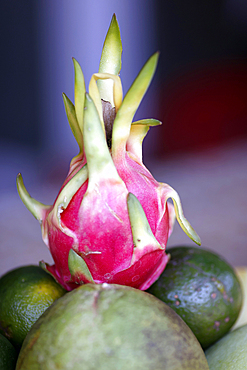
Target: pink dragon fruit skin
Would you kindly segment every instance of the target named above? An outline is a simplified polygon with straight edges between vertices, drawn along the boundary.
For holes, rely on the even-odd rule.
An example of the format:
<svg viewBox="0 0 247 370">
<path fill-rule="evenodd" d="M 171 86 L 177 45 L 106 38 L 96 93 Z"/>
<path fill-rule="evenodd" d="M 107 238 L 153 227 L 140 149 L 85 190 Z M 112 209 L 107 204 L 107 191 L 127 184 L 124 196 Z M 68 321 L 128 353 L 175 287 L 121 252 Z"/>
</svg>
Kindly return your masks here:
<svg viewBox="0 0 247 370">
<path fill-rule="evenodd" d="M 122 83 L 118 75 L 121 68 L 121 60 L 122 46 L 118 24 L 114 14 L 105 40 L 101 58 L 99 72 L 93 75 L 89 85 L 89 95 L 86 91 L 83 74 L 77 61 L 73 59 L 75 71 L 75 105 L 63 94 L 66 113 L 72 130 L 79 146 L 80 152 L 71 162 L 68 175 L 53 205 L 46 206 L 33 199 L 25 189 L 21 175 L 17 175 L 17 186 L 19 194 L 24 203 L 41 224 L 42 236 L 54 259 L 54 265 L 50 266 L 42 262 L 42 266 L 48 270 L 62 286 L 69 290 L 76 288 L 78 284 L 91 283 L 111 283 L 126 285 L 145 290 L 157 279 L 164 269 L 169 259 L 165 251 L 167 240 L 172 232 L 175 216 L 183 229 L 192 240 L 200 245 L 200 239 L 183 215 L 180 199 L 176 191 L 168 185 L 157 182 L 142 162 L 142 142 L 150 127 L 161 123 L 157 120 L 149 119 L 133 122 L 134 115 L 152 79 L 158 61 L 158 53 L 154 54 L 146 63 L 122 101 Z M 175 206 L 166 201 L 171 197 Z"/>
</svg>

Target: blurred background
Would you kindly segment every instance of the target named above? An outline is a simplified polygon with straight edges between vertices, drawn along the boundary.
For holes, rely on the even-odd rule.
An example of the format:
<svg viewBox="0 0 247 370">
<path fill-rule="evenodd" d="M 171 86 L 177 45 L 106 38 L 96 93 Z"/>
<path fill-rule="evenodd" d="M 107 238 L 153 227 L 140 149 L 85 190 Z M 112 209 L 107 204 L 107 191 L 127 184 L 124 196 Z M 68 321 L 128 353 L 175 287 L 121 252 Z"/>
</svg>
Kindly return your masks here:
<svg viewBox="0 0 247 370">
<path fill-rule="evenodd" d="M 247 266 L 247 58 L 247 2 L 243 0 L 188 1 L 144 0 L 77 0 L 27 1 L 8 0 L 0 4 L 1 50 L 1 64 L 0 185 L 0 275 L 14 267 L 43 260 L 52 263 L 51 257 L 41 238 L 40 226 L 19 199 L 14 181 L 18 172 L 23 174 L 25 184 L 32 196 L 44 203 L 52 204 L 66 176 L 70 161 L 78 152 L 77 144 L 70 130 L 64 110 L 62 96 L 63 91 L 73 102 L 74 76 L 72 56 L 78 60 L 83 70 L 87 87 L 92 73 L 97 72 L 103 43 L 113 13 L 115 12 L 120 26 L 123 45 L 123 52 L 121 77 L 125 94 L 148 57 L 158 50 L 161 52 L 157 72 L 135 118 L 158 118 L 164 123 L 161 127 L 152 128 L 144 142 L 144 162 L 158 181 L 169 183 L 180 194 L 185 215 L 201 237 L 202 245 L 218 252 L 235 266 Z M 168 245 L 193 244 L 176 224 Z"/>
</svg>

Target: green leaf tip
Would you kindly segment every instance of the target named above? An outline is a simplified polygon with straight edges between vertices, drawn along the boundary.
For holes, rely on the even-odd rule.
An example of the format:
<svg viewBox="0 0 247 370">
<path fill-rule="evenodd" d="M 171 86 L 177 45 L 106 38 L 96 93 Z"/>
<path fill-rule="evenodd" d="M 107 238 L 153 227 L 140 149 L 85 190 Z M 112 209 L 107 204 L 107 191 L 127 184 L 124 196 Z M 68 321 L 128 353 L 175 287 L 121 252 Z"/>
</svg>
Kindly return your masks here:
<svg viewBox="0 0 247 370">
<path fill-rule="evenodd" d="M 200 238 L 189 222 L 184 216 L 181 202 L 180 198 L 177 192 L 170 186 L 169 185 L 160 183 L 160 185 L 164 192 L 166 200 L 169 198 L 171 198 L 173 202 L 176 218 L 179 224 L 182 229 L 190 239 L 196 243 L 196 244 L 201 245 L 201 241 Z"/>
<path fill-rule="evenodd" d="M 112 154 L 114 158 L 119 151 L 123 151 L 124 149 L 130 133 L 130 129 L 132 122 L 134 116 L 149 86 L 153 77 L 157 65 L 159 54 L 157 51 L 155 54 L 150 57 L 134 81 L 127 93 L 116 115 L 113 127 L 112 138 Z"/>
<path fill-rule="evenodd" d="M 113 74 L 118 75 L 121 69 L 121 65 L 122 45 L 120 31 L 118 23 L 114 13 L 104 42 L 101 58 L 100 60 L 99 71 L 101 73 L 109 73 Z"/>
<path fill-rule="evenodd" d="M 180 225 L 182 229 L 187 235 L 193 241 L 198 245 L 200 246 L 201 245 L 201 241 L 200 238 L 196 232 L 190 224 L 188 220 L 184 217 L 180 201 L 173 196 L 171 196 L 171 197 L 173 201 L 175 212 L 177 220 Z"/>
<path fill-rule="evenodd" d="M 99 73 L 109 73 L 115 75 L 119 75 L 121 68 L 122 45 L 119 26 L 115 15 L 114 13 L 105 39 L 102 51 L 99 68 Z M 112 90 L 113 82 L 110 80 L 103 80 L 105 81 L 100 80 L 97 84 L 101 98 L 106 101 L 108 101 L 113 105 L 114 104 L 113 99 Z"/>
<path fill-rule="evenodd" d="M 132 122 L 131 125 L 138 125 L 153 126 L 157 126 L 162 124 L 162 122 L 156 119 L 152 119 L 153 118 L 149 119 L 143 119 L 136 121 Z"/>
<path fill-rule="evenodd" d="M 75 87 L 74 91 L 75 99 L 75 109 L 76 117 L 82 133 L 83 130 L 83 121 L 84 105 L 86 88 L 85 87 L 85 82 L 83 73 L 79 64 L 75 58 L 72 58 L 74 66 L 75 80 Z"/>
<path fill-rule="evenodd" d="M 82 152 L 83 148 L 83 137 L 82 132 L 79 126 L 76 115 L 75 108 L 73 104 L 70 100 L 66 95 L 64 92 L 62 95 L 63 97 L 64 105 L 67 117 L 70 127 L 77 142 L 80 149 L 80 152 Z"/>
<path fill-rule="evenodd" d="M 93 277 L 92 276 L 88 268 L 86 263 L 83 259 L 83 258 L 78 255 L 73 249 L 70 249 L 68 259 L 68 266 L 72 277 L 77 283 L 81 284 L 85 282 L 85 280 L 87 280 L 86 282 L 90 283 L 94 283 Z"/>
<path fill-rule="evenodd" d="M 135 195 L 131 193 L 128 193 L 127 200 L 127 204 L 130 222 L 132 231 L 133 241 L 136 249 L 143 250 L 147 246 L 155 246 L 156 248 L 163 249 L 158 242 L 154 236 L 150 226 L 147 219 L 146 215 L 139 201 Z"/>
<path fill-rule="evenodd" d="M 84 109 L 85 93 L 86 91 L 84 77 L 80 66 L 76 59 L 72 58 L 74 66 L 75 80 L 75 87 L 74 92 L 75 106 L 65 94 L 65 93 L 62 94 L 66 113 L 70 127 L 79 146 L 80 152 L 83 153 L 83 119 Z"/>
<path fill-rule="evenodd" d="M 51 206 L 49 205 L 45 205 L 39 202 L 30 196 L 25 187 L 21 173 L 20 172 L 17 176 L 16 180 L 17 188 L 19 195 L 24 204 L 27 208 L 40 223 L 41 223 L 47 210 L 51 208 Z"/>
</svg>

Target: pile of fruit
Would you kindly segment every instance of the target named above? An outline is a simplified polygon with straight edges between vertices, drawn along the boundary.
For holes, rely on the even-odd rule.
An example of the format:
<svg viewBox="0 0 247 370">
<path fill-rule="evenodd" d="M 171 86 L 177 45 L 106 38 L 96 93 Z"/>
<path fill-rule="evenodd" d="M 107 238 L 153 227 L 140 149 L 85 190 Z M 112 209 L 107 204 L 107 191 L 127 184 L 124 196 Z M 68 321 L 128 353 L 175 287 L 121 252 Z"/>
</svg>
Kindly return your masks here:
<svg viewBox="0 0 247 370">
<path fill-rule="evenodd" d="M 218 255 L 204 248 L 197 248 L 190 246 L 178 246 L 167 250 L 171 256 L 166 268 L 158 279 L 146 292 L 130 287 L 114 284 L 84 284 L 70 292 L 66 292 L 48 273 L 38 266 L 25 266 L 12 270 L 0 278 L 0 316 L 1 320 L 0 333 L 0 368 L 4 370 L 19 369 L 23 370 L 48 369 L 198 369 L 245 369 L 246 363 L 247 325 L 230 332 L 239 315 L 243 297 L 240 283 L 233 268 Z"/>
<path fill-rule="evenodd" d="M 25 188 L 20 173 L 17 178 L 17 188 L 23 202 L 41 224 L 42 236 L 54 259 L 54 265 L 50 266 L 43 262 L 38 266 L 24 266 L 11 271 L 0 278 L 0 369 L 12 370 L 93 369 L 163 370 L 246 369 L 247 325 L 230 332 L 240 313 L 243 297 L 241 285 L 232 267 L 221 257 L 207 249 L 190 246 L 179 246 L 167 249 L 166 245 L 176 217 L 181 227 L 194 242 L 200 245 L 200 239 L 183 214 L 180 199 L 176 191 L 166 184 L 158 183 L 142 163 L 142 142 L 150 127 L 161 123 L 157 120 L 145 119 L 133 122 L 134 115 L 151 81 L 158 59 L 157 52 L 148 60 L 123 99 L 120 76 L 122 47 L 118 24 L 114 14 L 105 40 L 98 73 L 93 74 L 86 94 L 83 72 L 77 61 L 73 59 L 75 71 L 75 101 L 74 105 L 64 93 L 64 102 L 68 120 L 79 147 L 79 153 L 71 162 L 68 175 L 53 205 L 47 206 L 33 199 Z M 167 201 L 169 197 L 173 200 L 173 205 Z"/>
</svg>

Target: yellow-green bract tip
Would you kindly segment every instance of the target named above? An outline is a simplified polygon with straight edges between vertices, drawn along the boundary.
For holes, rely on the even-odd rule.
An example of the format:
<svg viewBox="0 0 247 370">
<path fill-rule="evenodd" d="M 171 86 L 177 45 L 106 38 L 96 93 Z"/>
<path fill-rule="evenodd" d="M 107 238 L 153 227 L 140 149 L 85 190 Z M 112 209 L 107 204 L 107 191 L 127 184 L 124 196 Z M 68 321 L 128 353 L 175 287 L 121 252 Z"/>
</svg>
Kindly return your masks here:
<svg viewBox="0 0 247 370">
<path fill-rule="evenodd" d="M 72 58 L 74 66 L 75 76 L 75 86 L 74 90 L 75 100 L 75 110 L 76 116 L 81 132 L 83 132 L 83 119 L 84 107 L 85 93 L 86 91 L 84 77 L 83 73 L 79 64 L 76 60 L 75 58 Z"/>
<path fill-rule="evenodd" d="M 30 196 L 25 187 L 21 173 L 20 172 L 17 176 L 16 180 L 17 188 L 19 195 L 24 204 L 27 208 L 40 223 L 42 222 L 45 212 L 52 206 L 42 204 Z"/>
<path fill-rule="evenodd" d="M 150 84 L 152 79 L 158 62 L 159 52 L 157 52 L 151 56 L 141 70 L 128 91 L 118 111 L 114 122 L 112 136 L 112 154 L 114 158 L 118 154 L 116 153 L 123 152 L 130 133 L 131 124 L 134 116 Z"/>
<path fill-rule="evenodd" d="M 115 14 L 114 14 L 111 21 L 104 43 L 99 67 L 99 73 L 109 73 L 114 75 L 118 75 L 121 69 L 121 65 L 122 45 L 119 27 Z M 109 101 L 114 106 L 112 89 L 113 83 L 111 80 L 106 80 L 104 81 L 98 81 L 98 86 L 101 98 L 104 100 Z"/>
</svg>

